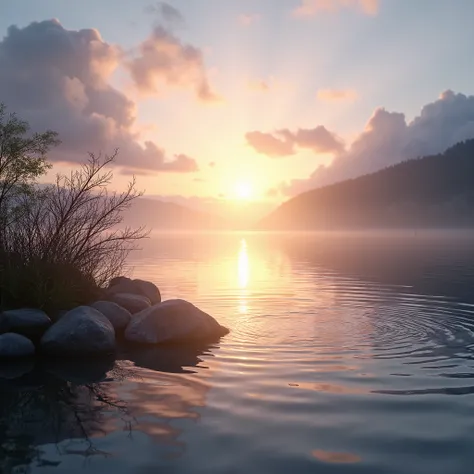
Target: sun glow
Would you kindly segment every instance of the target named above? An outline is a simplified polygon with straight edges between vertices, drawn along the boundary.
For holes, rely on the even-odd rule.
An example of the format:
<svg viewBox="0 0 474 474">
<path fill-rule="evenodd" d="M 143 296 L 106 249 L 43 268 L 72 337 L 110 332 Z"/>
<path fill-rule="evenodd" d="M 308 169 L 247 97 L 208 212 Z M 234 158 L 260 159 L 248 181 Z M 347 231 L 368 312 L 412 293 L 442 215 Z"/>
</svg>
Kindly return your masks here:
<svg viewBox="0 0 474 474">
<path fill-rule="evenodd" d="M 247 181 L 240 181 L 236 182 L 234 190 L 235 194 L 235 198 L 239 200 L 248 200 L 252 198 L 253 194 L 253 189 L 251 184 Z"/>
</svg>

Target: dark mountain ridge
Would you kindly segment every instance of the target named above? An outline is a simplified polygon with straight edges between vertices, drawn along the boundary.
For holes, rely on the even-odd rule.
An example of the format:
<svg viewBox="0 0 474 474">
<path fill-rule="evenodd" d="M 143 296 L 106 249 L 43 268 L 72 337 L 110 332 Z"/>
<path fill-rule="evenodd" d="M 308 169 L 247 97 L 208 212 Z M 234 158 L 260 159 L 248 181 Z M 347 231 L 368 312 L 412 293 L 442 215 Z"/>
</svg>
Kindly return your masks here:
<svg viewBox="0 0 474 474">
<path fill-rule="evenodd" d="M 284 230 L 316 230 L 378 228 L 409 228 L 417 227 L 436 228 L 459 227 L 474 227 L 474 139 L 457 144 L 440 154 L 405 161 L 374 173 L 320 188 L 303 193 L 287 201 L 260 222 L 259 229 Z"/>
</svg>

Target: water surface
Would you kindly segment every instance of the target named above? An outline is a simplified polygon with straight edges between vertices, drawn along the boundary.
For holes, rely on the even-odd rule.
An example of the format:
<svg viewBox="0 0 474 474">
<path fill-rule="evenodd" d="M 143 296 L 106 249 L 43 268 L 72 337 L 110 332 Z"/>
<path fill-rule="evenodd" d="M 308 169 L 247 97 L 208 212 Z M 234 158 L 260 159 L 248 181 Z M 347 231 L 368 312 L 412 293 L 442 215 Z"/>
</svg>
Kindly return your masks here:
<svg viewBox="0 0 474 474">
<path fill-rule="evenodd" d="M 0 367 L 2 402 L 0 409 L 0 471 L 8 473 L 150 473 L 154 472 L 233 473 L 391 473 L 468 474 L 474 462 L 474 249 L 472 233 L 432 233 L 412 231 L 387 234 L 173 234 L 154 235 L 130 261 L 134 276 L 157 282 L 165 298 L 183 297 L 197 304 L 231 329 L 231 333 L 213 346 L 152 348 L 121 354 L 120 360 L 66 364 L 61 361 L 43 361 L 35 368 L 29 365 Z"/>
</svg>

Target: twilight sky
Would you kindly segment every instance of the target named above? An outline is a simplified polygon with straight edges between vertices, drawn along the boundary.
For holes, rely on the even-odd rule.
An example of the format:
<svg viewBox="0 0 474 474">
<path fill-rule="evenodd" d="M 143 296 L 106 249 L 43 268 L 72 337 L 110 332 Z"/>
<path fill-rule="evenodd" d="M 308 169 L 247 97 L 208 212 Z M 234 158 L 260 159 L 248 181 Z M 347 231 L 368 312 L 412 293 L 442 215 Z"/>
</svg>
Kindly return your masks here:
<svg viewBox="0 0 474 474">
<path fill-rule="evenodd" d="M 273 205 L 299 192 L 378 169 L 417 155 L 439 152 L 458 141 L 474 137 L 474 28 L 474 1 L 466 0 L 171 0 L 167 3 L 144 0 L 83 0 L 77 3 L 58 0 L 0 0 L 0 100 L 39 131 L 48 127 L 58 131 L 63 143 L 51 157 L 56 161 L 54 171 L 65 170 L 84 159 L 87 151 L 110 152 L 119 147 L 115 186 L 120 187 L 134 174 L 148 195 L 160 195 L 185 203 L 217 207 L 246 198 L 256 210 Z"/>
</svg>

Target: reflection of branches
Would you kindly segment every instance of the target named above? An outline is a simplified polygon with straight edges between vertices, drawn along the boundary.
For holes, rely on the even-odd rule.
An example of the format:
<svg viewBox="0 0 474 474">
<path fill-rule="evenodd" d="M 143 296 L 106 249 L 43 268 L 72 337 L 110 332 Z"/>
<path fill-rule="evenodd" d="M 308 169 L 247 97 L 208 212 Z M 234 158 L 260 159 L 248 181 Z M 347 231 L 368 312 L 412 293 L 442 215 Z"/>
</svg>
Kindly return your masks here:
<svg viewBox="0 0 474 474">
<path fill-rule="evenodd" d="M 82 385 L 75 385 L 56 378 L 45 381 L 45 385 L 33 389 L 23 390 L 13 389 L 2 390 L 2 403 L 0 407 L 0 472 L 7 474 L 20 471 L 25 466 L 25 473 L 29 472 L 29 465 L 35 462 L 37 466 L 54 466 L 60 463 L 43 459 L 44 453 L 38 446 L 44 444 L 55 443 L 58 455 L 69 454 L 82 455 L 86 459 L 92 456 L 110 456 L 110 454 L 97 448 L 94 444 L 93 438 L 99 434 L 107 434 L 110 427 L 105 415 L 111 411 L 118 416 L 131 436 L 133 418 L 130 414 L 124 401 L 113 396 L 105 383 Z M 86 444 L 85 449 L 72 447 L 78 440 Z M 120 368 L 124 377 L 126 370 Z"/>
</svg>

